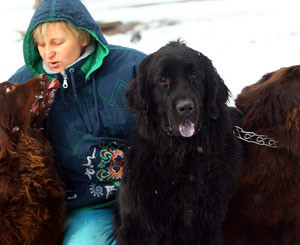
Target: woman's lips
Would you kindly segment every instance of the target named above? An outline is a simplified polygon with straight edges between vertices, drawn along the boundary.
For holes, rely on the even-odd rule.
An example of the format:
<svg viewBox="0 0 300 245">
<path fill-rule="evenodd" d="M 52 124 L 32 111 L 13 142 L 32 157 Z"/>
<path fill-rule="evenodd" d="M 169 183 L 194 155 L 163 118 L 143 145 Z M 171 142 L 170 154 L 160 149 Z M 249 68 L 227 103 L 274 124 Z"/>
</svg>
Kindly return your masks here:
<svg viewBox="0 0 300 245">
<path fill-rule="evenodd" d="M 59 68 L 59 66 L 60 62 L 49 62 L 49 64 L 50 68 L 55 69 Z"/>
</svg>

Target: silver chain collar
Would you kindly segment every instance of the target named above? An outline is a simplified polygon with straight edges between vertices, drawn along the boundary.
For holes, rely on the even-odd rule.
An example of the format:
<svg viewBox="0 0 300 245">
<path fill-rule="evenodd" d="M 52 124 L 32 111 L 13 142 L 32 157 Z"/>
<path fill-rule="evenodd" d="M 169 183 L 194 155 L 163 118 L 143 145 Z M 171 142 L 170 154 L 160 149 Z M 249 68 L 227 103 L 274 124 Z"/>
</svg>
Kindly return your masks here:
<svg viewBox="0 0 300 245">
<path fill-rule="evenodd" d="M 233 127 L 233 132 L 236 137 L 240 139 L 249 143 L 253 143 L 259 145 L 265 146 L 273 148 L 280 148 L 284 147 L 284 145 L 280 146 L 277 145 L 278 141 L 271 138 L 265 135 L 260 135 L 253 132 L 245 131 L 240 127 L 236 126 Z"/>
</svg>

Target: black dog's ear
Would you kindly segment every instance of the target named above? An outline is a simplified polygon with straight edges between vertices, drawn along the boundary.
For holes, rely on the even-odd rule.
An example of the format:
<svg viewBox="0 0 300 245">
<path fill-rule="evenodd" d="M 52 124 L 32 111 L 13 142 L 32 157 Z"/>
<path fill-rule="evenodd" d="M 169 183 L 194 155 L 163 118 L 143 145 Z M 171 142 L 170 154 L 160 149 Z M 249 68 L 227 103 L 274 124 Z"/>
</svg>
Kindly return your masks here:
<svg viewBox="0 0 300 245">
<path fill-rule="evenodd" d="M 208 113 L 211 118 L 216 119 L 219 117 L 219 112 L 220 114 L 219 108 L 228 100 L 229 92 L 229 91 L 223 80 L 219 75 L 214 67 L 212 63 L 207 57 L 202 54 L 199 53 L 199 54 L 201 58 L 201 63 L 204 67 L 205 73 L 205 77 L 204 79 L 207 92 L 207 96 L 206 100 L 207 108 Z"/>
<path fill-rule="evenodd" d="M 149 99 L 150 96 L 149 85 L 150 82 L 148 78 L 149 77 L 148 72 L 150 63 L 153 55 L 150 55 L 143 59 L 139 66 L 138 71 L 137 77 L 132 81 L 126 95 L 129 107 L 135 112 L 140 111 L 147 111 L 148 107 Z"/>
<path fill-rule="evenodd" d="M 138 80 L 136 77 L 131 83 L 129 89 L 128 88 L 126 95 L 129 108 L 136 112 L 137 111 L 141 111 L 145 110 L 145 103 L 141 96 L 140 91 L 140 89 L 138 85 Z"/>
</svg>

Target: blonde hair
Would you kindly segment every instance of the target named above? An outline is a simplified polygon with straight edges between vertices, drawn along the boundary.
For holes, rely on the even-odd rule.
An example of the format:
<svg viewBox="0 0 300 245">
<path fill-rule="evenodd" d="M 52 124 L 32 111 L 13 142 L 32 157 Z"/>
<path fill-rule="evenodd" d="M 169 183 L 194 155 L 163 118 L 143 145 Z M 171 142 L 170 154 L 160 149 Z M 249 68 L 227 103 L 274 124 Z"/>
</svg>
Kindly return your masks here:
<svg viewBox="0 0 300 245">
<path fill-rule="evenodd" d="M 76 37 L 80 42 L 84 42 L 89 43 L 91 36 L 88 32 L 82 29 L 75 28 L 73 25 L 65 21 L 61 20 L 60 21 L 56 21 L 48 22 L 41 23 L 36 26 L 31 35 L 32 35 L 35 46 L 37 43 L 42 41 L 46 35 L 48 27 L 50 24 L 54 24 L 63 29 L 70 34 Z"/>
</svg>

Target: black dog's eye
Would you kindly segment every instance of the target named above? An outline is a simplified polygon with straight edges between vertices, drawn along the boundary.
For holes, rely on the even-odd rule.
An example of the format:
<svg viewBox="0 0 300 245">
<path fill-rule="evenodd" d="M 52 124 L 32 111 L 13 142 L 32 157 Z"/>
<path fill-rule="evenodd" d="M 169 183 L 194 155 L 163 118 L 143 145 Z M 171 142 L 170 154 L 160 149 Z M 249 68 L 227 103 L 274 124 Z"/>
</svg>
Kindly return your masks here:
<svg viewBox="0 0 300 245">
<path fill-rule="evenodd" d="M 161 78 L 160 76 L 159 83 L 164 87 L 162 88 L 169 89 L 170 79 L 168 77 L 164 76 L 162 76 Z"/>
<path fill-rule="evenodd" d="M 161 77 L 159 81 L 162 85 L 169 84 L 169 78 L 165 77 Z"/>
<path fill-rule="evenodd" d="M 197 74 L 193 73 L 189 76 L 190 81 L 194 82 L 199 80 L 199 78 Z"/>
</svg>

